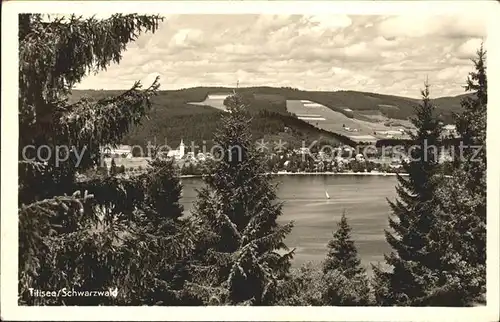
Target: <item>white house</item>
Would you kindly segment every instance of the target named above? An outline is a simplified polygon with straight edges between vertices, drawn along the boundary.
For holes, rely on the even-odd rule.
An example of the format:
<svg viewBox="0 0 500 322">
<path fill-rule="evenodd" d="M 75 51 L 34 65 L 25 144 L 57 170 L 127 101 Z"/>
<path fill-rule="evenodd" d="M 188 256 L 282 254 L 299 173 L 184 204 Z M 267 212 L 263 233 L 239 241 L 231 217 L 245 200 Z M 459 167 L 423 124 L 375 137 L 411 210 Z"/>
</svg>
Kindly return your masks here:
<svg viewBox="0 0 500 322">
<path fill-rule="evenodd" d="M 403 167 L 402 162 L 401 160 L 397 159 L 392 159 L 390 165 L 389 163 L 389 167 L 395 169 L 399 169 Z"/>
<path fill-rule="evenodd" d="M 357 162 L 358 161 L 361 162 L 365 161 L 363 154 L 357 154 L 355 158 Z"/>
<path fill-rule="evenodd" d="M 132 158 L 132 147 L 129 145 L 117 145 L 117 147 L 116 148 L 112 146 L 105 146 L 100 149 L 102 154 L 107 157 L 114 158 Z"/>
</svg>

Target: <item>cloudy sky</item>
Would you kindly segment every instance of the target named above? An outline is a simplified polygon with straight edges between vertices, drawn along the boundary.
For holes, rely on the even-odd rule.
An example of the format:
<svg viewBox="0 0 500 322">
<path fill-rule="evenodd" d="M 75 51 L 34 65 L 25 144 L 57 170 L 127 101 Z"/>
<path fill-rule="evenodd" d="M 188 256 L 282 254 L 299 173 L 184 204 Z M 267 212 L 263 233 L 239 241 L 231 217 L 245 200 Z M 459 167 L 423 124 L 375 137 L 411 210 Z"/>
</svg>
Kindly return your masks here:
<svg viewBox="0 0 500 322">
<path fill-rule="evenodd" d="M 235 86 L 238 79 L 242 87 L 261 85 L 272 86 L 290 86 L 308 90 L 356 90 L 414 97 L 419 97 L 419 91 L 427 76 L 431 85 L 431 95 L 435 97 L 462 94 L 462 86 L 472 66 L 470 60 L 486 35 L 486 22 L 479 16 L 418 16 L 362 16 L 331 15 L 317 16 L 287 15 L 184 15 L 166 16 L 157 33 L 141 35 L 136 42 L 129 45 L 120 64 L 110 66 L 107 71 L 86 77 L 77 87 L 83 89 L 129 89 L 137 79 L 149 84 L 159 74 L 163 89 L 175 89 L 196 86 Z"/>
</svg>

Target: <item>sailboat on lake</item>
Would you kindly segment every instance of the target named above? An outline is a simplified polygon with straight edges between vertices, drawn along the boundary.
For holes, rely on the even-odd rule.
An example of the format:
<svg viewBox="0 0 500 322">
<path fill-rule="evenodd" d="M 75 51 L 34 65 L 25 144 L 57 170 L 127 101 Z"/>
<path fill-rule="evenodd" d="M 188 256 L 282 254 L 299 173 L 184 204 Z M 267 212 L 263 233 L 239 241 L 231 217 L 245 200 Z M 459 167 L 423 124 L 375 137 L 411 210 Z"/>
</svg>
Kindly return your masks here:
<svg viewBox="0 0 500 322">
<path fill-rule="evenodd" d="M 327 191 L 325 189 L 325 195 L 327 199 L 330 199 L 330 197 Z"/>
</svg>

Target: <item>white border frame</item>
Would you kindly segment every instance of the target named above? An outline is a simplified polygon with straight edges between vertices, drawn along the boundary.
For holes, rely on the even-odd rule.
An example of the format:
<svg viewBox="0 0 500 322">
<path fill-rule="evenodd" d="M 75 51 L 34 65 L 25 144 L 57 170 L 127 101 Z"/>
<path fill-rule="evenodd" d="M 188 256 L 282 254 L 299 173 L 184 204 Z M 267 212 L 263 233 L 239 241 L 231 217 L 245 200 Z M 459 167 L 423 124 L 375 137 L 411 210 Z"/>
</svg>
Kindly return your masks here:
<svg viewBox="0 0 500 322">
<path fill-rule="evenodd" d="M 67 320 L 71 318 L 91 320 L 181 320 L 194 321 L 211 320 L 240 321 L 275 320 L 292 321 L 330 321 L 334 320 L 351 321 L 369 320 L 374 321 L 403 320 L 422 321 L 494 321 L 499 320 L 499 203 L 500 153 L 494 149 L 500 146 L 499 134 L 500 99 L 496 90 L 490 90 L 489 99 L 487 141 L 488 159 L 487 187 L 488 191 L 487 218 L 488 222 L 487 237 L 487 288 L 487 306 L 472 308 L 435 308 L 341 307 L 90 307 L 17 307 L 17 255 L 18 251 L 17 198 L 17 153 L 11 153 L 18 148 L 18 132 L 17 107 L 18 75 L 17 32 L 18 13 L 27 12 L 54 13 L 129 12 L 171 14 L 203 13 L 210 14 L 243 14 L 258 13 L 281 14 L 312 14 L 316 13 L 345 14 L 395 14 L 410 13 L 416 15 L 420 12 L 443 14 L 466 12 L 470 15 L 480 15 L 489 21 L 489 31 L 485 46 L 488 52 L 488 74 L 489 88 L 499 89 L 499 64 L 500 50 L 499 23 L 494 20 L 500 16 L 500 4 L 495 1 L 274 1 L 164 1 L 111 1 L 107 2 L 89 1 L 9 1 L 2 3 L 2 100 L 1 123 L 2 127 L 1 182 L 2 209 L 1 226 L 1 318 L 7 320 Z"/>
</svg>

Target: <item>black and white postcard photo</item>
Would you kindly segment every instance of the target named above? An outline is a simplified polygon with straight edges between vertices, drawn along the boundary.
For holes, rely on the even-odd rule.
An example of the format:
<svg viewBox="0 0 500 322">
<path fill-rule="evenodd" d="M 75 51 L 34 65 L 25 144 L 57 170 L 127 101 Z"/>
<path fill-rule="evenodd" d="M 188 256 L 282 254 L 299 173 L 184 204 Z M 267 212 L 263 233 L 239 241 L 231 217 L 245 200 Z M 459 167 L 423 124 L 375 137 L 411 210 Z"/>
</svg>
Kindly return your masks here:
<svg viewBox="0 0 500 322">
<path fill-rule="evenodd" d="M 308 321 L 499 321 L 499 295 L 500 97 L 492 88 L 500 88 L 500 2 L 494 1 L 85 1 L 7 1 L 2 11 L 1 320 L 33 320 Z"/>
</svg>

